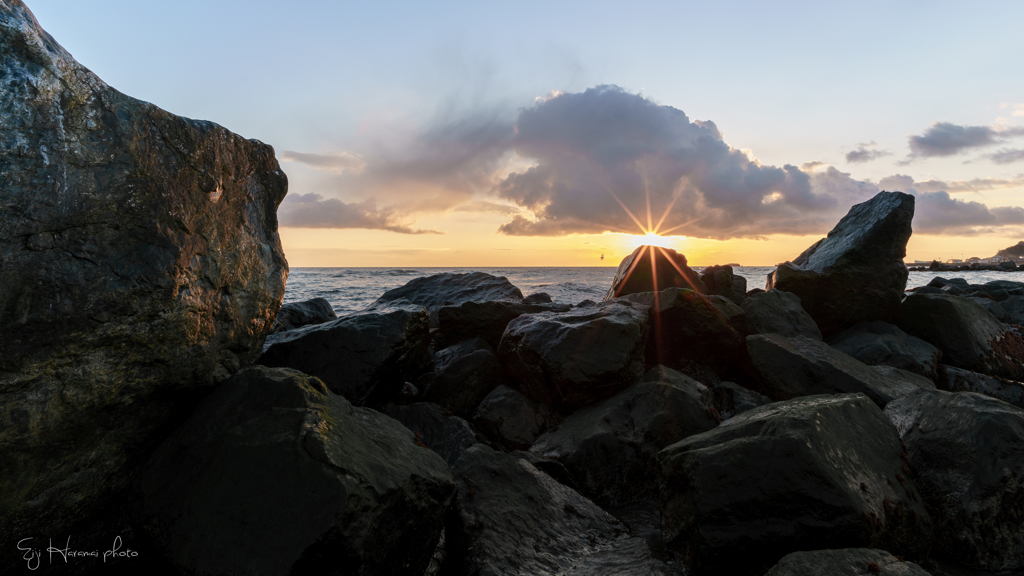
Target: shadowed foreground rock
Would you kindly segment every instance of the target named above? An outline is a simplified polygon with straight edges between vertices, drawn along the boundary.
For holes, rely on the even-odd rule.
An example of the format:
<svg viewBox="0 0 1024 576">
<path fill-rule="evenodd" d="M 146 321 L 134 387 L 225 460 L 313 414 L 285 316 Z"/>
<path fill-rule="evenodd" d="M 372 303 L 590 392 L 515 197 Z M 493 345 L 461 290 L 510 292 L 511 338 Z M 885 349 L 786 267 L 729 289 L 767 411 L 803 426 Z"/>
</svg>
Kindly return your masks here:
<svg viewBox="0 0 1024 576">
<path fill-rule="evenodd" d="M 741 305 L 746 315 L 747 327 L 751 334 L 777 334 L 788 337 L 803 336 L 818 340 L 822 339 L 821 333 L 816 323 L 802 307 L 799 296 L 777 289 L 753 294 L 745 299 Z"/>
<path fill-rule="evenodd" d="M 440 329 L 446 343 L 453 344 L 464 340 L 480 337 L 494 349 L 498 348 L 502 336 L 508 324 L 514 319 L 523 314 L 533 314 L 543 312 L 566 312 L 570 310 L 570 306 L 563 304 L 515 302 L 511 301 L 498 301 L 476 302 L 471 301 L 455 306 L 443 306 L 436 311 Z"/>
<path fill-rule="evenodd" d="M 911 235 L 911 223 L 914 213 L 914 197 L 900 192 L 881 192 L 869 201 L 855 205 L 827 236 L 807 249 L 793 261 L 782 264 L 768 278 L 768 288 L 794 293 L 826 337 L 857 322 L 877 320 L 893 323 L 898 315 L 908 275 L 903 259 L 906 254 L 906 245 Z"/>
<path fill-rule="evenodd" d="M 950 366 L 939 365 L 938 389 L 954 392 L 975 392 L 1004 401 L 1020 408 L 1024 408 L 1024 383 L 1004 379 L 968 371 Z"/>
<path fill-rule="evenodd" d="M 691 289 L 701 293 L 707 292 L 707 288 L 696 273 L 688 266 L 686 257 L 672 249 L 646 245 L 639 247 L 620 263 L 610 289 L 604 298 L 605 302 L 621 296 L 644 292 L 661 291 L 672 287 Z M 655 267 L 652 271 L 652 257 Z"/>
<path fill-rule="evenodd" d="M 332 306 L 325 298 L 316 298 L 304 301 L 283 304 L 272 326 L 271 333 L 276 333 L 294 329 L 313 324 L 323 323 L 337 318 Z"/>
<path fill-rule="evenodd" d="M 477 442 L 472 430 L 464 419 L 446 412 L 441 406 L 426 401 L 403 406 L 392 406 L 386 412 L 387 416 L 393 418 L 414 433 L 415 439 L 440 456 L 450 467 L 466 449 Z"/>
<path fill-rule="evenodd" d="M 92 535 L 109 545 L 101 526 L 71 527 L 96 515 L 117 530 L 125 528 L 115 504 L 149 444 L 160 439 L 209 387 L 255 360 L 282 300 L 287 270 L 277 231 L 276 208 L 286 194 L 287 181 L 270 146 L 238 136 L 213 123 L 182 118 L 114 90 L 77 62 L 41 28 L 21 0 L 0 2 L 0 249 L 0 521 L 2 550 L 15 550 L 13 539 L 80 533 L 83 548 Z"/>
<path fill-rule="evenodd" d="M 550 409 L 545 405 L 534 402 L 521 393 L 502 384 L 494 389 L 480 404 L 473 418 L 473 422 L 479 430 L 492 440 L 510 449 L 528 449 L 538 436 L 546 430 L 554 419 Z"/>
<path fill-rule="evenodd" d="M 292 370 L 256 367 L 244 370 L 222 384 L 154 454 L 140 478 L 143 524 L 174 564 L 187 573 L 276 575 L 303 574 L 388 575 L 423 574 L 437 543 L 455 487 L 444 461 L 430 450 L 414 444 L 413 434 L 398 422 L 370 409 L 353 407 L 347 400 L 328 391 L 321 381 Z"/>
<path fill-rule="evenodd" d="M 907 334 L 894 325 L 878 321 L 857 324 L 835 335 L 828 340 L 829 345 L 869 365 L 885 365 L 917 373 L 934 381 L 938 376 L 938 367 L 941 354 L 938 348 L 921 339 Z"/>
<path fill-rule="evenodd" d="M 1001 401 L 978 394 L 922 390 L 890 403 L 884 412 L 896 426 L 909 453 L 909 463 L 915 483 L 932 511 L 936 526 L 935 556 L 987 570 L 1007 570 L 1017 572 L 1024 570 L 1024 418 L 1024 410 Z"/>
<path fill-rule="evenodd" d="M 438 352 L 435 356 L 434 370 L 424 374 L 415 382 L 423 394 L 423 400 L 436 403 L 448 410 L 464 418 L 471 418 L 478 405 L 493 389 L 505 382 L 506 378 L 498 360 L 492 348 L 479 338 L 475 338 L 457 343 Z"/>
<path fill-rule="evenodd" d="M 813 396 L 762 406 L 733 417 L 713 430 L 690 437 L 663 450 L 659 455 L 664 490 L 663 529 L 666 543 L 692 568 L 692 576 L 708 574 L 760 575 L 785 554 L 799 550 L 853 547 L 877 547 L 913 557 L 925 554 L 931 543 L 932 523 L 912 481 L 905 477 L 902 446 L 898 433 L 874 403 L 861 394 Z"/>
<path fill-rule="evenodd" d="M 875 574 L 886 576 L 931 576 L 917 564 L 903 561 L 883 550 L 860 548 L 849 548 L 834 550 L 822 550 L 790 553 L 764 575 L 767 576 L 868 576 Z"/>
<path fill-rule="evenodd" d="M 587 499 L 540 471 L 527 461 L 514 456 L 497 452 L 483 445 L 475 445 L 452 468 L 459 487 L 455 511 L 446 529 L 446 546 L 453 574 L 472 574 L 478 576 L 637 576 L 674 574 L 664 563 L 652 558 L 646 542 L 641 538 L 630 537 L 620 522 Z"/>
</svg>

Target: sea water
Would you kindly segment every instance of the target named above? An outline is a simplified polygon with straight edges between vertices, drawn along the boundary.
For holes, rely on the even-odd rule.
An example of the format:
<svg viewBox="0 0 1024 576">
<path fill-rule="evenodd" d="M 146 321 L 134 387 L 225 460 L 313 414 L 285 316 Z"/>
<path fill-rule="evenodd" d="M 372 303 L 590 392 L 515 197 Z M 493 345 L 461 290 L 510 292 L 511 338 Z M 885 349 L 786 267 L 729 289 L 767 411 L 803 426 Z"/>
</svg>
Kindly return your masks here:
<svg viewBox="0 0 1024 576">
<path fill-rule="evenodd" d="M 386 291 L 403 285 L 414 278 L 446 272 L 463 273 L 478 271 L 506 278 L 526 295 L 544 291 L 556 302 L 574 305 L 584 300 L 600 301 L 609 289 L 616 271 L 616 267 L 557 267 L 449 268 L 419 267 L 415 268 L 291 268 L 284 299 L 285 303 L 323 297 L 329 301 L 338 315 L 363 310 Z M 993 280 L 1024 281 L 1024 273 L 984 271 L 964 272 L 910 272 L 907 288 L 926 285 L 936 276 L 947 278 L 961 277 L 973 284 L 981 284 Z M 735 267 L 733 271 L 747 279 L 747 289 L 764 288 L 768 276 L 775 267 L 746 267 Z M 703 269 L 695 267 L 698 272 Z"/>
</svg>

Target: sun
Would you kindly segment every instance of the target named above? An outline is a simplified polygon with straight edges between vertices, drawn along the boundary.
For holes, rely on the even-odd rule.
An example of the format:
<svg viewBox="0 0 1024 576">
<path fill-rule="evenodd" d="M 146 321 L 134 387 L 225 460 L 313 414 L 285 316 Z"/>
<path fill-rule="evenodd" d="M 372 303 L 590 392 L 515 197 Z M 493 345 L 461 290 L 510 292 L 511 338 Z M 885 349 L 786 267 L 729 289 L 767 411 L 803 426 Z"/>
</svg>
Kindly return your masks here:
<svg viewBox="0 0 1024 576">
<path fill-rule="evenodd" d="M 685 237 L 671 236 L 662 236 L 653 232 L 649 232 L 643 235 L 629 235 L 628 239 L 630 246 L 634 249 L 643 245 L 648 245 L 675 249 Z"/>
</svg>

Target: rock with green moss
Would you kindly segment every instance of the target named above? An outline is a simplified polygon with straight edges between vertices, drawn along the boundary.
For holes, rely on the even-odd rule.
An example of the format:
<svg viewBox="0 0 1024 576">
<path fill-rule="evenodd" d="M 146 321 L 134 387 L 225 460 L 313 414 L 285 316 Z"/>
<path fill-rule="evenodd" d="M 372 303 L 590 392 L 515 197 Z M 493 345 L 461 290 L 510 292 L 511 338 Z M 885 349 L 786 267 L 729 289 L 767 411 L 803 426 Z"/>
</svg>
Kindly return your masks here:
<svg viewBox="0 0 1024 576">
<path fill-rule="evenodd" d="M 186 119 L 120 93 L 78 63 L 39 24 L 20 0 L 0 2 L 0 233 L 0 468 L 0 523 L 5 551 L 8 539 L 94 533 L 101 529 L 78 524 L 94 517 L 108 520 L 122 530 L 116 503 L 145 450 L 207 390 L 256 358 L 281 304 L 288 270 L 277 231 L 276 208 L 286 194 L 287 182 L 269 145 L 243 138 L 213 123 Z"/>
<path fill-rule="evenodd" d="M 299 574 L 394 575 L 423 574 L 440 536 L 446 511 L 455 494 L 455 485 L 443 459 L 427 448 L 416 444 L 413 433 L 391 418 L 367 408 L 354 407 L 342 397 L 331 393 L 320 380 L 290 369 L 254 366 L 235 375 L 216 389 L 184 424 L 156 451 L 139 478 L 142 506 L 140 525 L 160 545 L 171 562 L 186 573 L 274 575 Z"/>
</svg>

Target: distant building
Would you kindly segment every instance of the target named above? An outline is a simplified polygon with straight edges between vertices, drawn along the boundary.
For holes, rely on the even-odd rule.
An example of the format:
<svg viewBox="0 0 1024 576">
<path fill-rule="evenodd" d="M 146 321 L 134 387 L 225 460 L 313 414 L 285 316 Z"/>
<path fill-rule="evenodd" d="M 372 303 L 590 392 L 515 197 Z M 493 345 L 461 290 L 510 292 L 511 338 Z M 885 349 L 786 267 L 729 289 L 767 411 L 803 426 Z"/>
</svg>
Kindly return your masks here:
<svg viewBox="0 0 1024 576">
<path fill-rule="evenodd" d="M 960 259 L 950 259 L 945 263 L 954 264 L 959 264 L 964 262 Z"/>
</svg>

